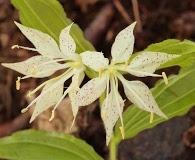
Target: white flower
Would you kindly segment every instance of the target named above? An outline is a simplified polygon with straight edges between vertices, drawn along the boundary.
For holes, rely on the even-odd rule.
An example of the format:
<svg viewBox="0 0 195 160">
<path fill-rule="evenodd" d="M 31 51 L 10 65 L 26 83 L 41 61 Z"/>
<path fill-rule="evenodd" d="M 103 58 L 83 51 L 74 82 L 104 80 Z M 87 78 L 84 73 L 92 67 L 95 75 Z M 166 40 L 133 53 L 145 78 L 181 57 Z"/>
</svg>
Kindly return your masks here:
<svg viewBox="0 0 195 160">
<path fill-rule="evenodd" d="M 58 70 L 65 69 L 66 71 L 62 74 L 57 77 L 50 79 L 39 86 L 34 90 L 27 95 L 30 96 L 43 87 L 43 89 L 40 95 L 30 103 L 27 107 L 22 110 L 22 113 L 26 112 L 30 106 L 36 103 L 34 111 L 30 121 L 31 122 L 42 112 L 55 104 L 50 120 L 52 120 L 54 116 L 54 111 L 58 105 L 68 93 L 71 101 L 74 118 L 73 123 L 78 111 L 78 105 L 76 105 L 76 94 L 82 81 L 84 77 L 84 73 L 85 67 L 82 63 L 80 55 L 75 53 L 76 45 L 73 39 L 69 33 L 72 24 L 63 29 L 60 34 L 59 41 L 60 45 L 58 45 L 52 37 L 46 34 L 34 29 L 26 27 L 16 22 L 15 23 L 25 36 L 34 44 L 35 48 L 31 48 L 15 45 L 11 48 L 21 48 L 33 51 L 37 51 L 41 54 L 28 59 L 22 62 L 14 63 L 3 63 L 2 65 L 8 68 L 12 69 L 26 75 L 21 78 L 19 76 L 16 82 L 16 87 L 19 91 L 20 85 L 20 80 L 25 79 L 30 77 L 39 78 L 47 77 L 51 75 Z M 64 82 L 72 76 L 72 82 L 68 88 L 64 90 Z"/>
<path fill-rule="evenodd" d="M 120 128 L 123 139 L 124 137 L 124 128 L 122 116 L 124 102 L 118 91 L 118 79 L 122 82 L 126 96 L 131 102 L 141 109 L 147 111 L 151 113 L 151 121 L 152 121 L 154 113 L 162 117 L 167 118 L 166 116 L 159 108 L 153 97 L 151 92 L 147 86 L 143 83 L 139 81 L 129 81 L 125 79 L 121 73 L 121 71 L 126 72 L 139 77 L 151 76 L 158 77 L 162 77 L 161 75 L 154 74 L 155 70 L 162 64 L 174 58 L 178 57 L 178 55 L 174 55 L 158 52 L 144 52 L 135 57 L 128 65 L 128 61 L 133 51 L 134 41 L 133 29 L 136 23 L 135 22 L 120 32 L 117 36 L 111 50 L 112 59 L 110 65 L 107 58 L 104 58 L 103 53 L 99 52 L 92 52 L 88 51 L 81 54 L 82 60 L 85 65 L 98 72 L 100 76 L 91 80 L 87 83 L 78 91 L 77 97 L 78 105 L 83 106 L 90 104 L 103 94 L 103 92 L 106 92 L 106 97 L 101 107 L 101 115 L 105 126 L 106 132 L 106 141 L 107 145 L 108 145 L 113 132 L 113 129 L 119 117 L 121 121 L 121 126 Z M 163 72 L 163 77 L 165 81 L 167 83 L 166 75 Z"/>
</svg>

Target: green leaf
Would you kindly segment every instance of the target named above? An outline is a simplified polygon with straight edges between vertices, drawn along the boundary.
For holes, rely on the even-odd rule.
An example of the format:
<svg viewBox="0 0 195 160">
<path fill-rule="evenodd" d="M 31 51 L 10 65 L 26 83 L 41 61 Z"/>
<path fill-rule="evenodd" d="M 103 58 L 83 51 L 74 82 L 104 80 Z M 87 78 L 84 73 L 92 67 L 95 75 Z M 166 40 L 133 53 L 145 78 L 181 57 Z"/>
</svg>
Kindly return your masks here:
<svg viewBox="0 0 195 160">
<path fill-rule="evenodd" d="M 0 139 L 0 158 L 12 159 L 17 160 L 88 160 L 86 159 L 95 160 L 103 160 L 94 150 L 93 148 L 83 141 L 76 138 L 70 135 L 66 134 L 53 133 L 44 131 L 28 130 L 24 131 L 21 131 L 16 133 L 11 136 Z"/>
<path fill-rule="evenodd" d="M 63 9 L 59 2 L 56 0 L 12 0 L 12 4 L 19 10 L 19 14 L 21 22 L 26 26 L 39 30 L 52 36 L 56 41 L 57 42 L 59 42 L 59 35 L 62 29 L 71 24 L 71 20 L 66 17 L 66 14 Z M 78 25 L 74 24 L 71 29 L 71 35 L 74 39 L 77 45 L 76 53 L 80 53 L 89 50 L 93 51 L 95 50 L 93 46 L 87 41 L 84 39 L 83 34 L 81 30 L 78 26 Z"/>
<path fill-rule="evenodd" d="M 191 41 L 187 40 L 181 41 L 174 39 L 170 39 L 162 42 L 153 44 L 147 47 L 144 51 L 160 52 L 164 52 L 170 54 L 174 54 L 181 55 L 181 57 L 174 59 L 168 62 L 161 65 L 158 69 L 164 68 L 172 66 L 177 65 L 181 67 L 186 67 L 190 65 L 195 62 L 195 43 Z M 139 54 L 142 52 L 136 52 L 131 58 L 131 60 Z"/>
<path fill-rule="evenodd" d="M 153 95 L 157 102 L 161 110 L 166 114 L 169 119 L 176 116 L 180 116 L 185 114 L 193 105 L 195 105 L 195 70 L 195 63 L 192 64 L 192 65 L 187 68 L 185 68 L 181 70 L 178 76 L 170 76 L 169 79 L 169 84 L 165 85 L 163 81 L 161 79 L 152 90 Z M 156 115 L 154 116 L 154 120 L 152 124 L 149 123 L 150 115 L 150 113 L 144 111 L 137 108 L 136 106 L 132 105 L 123 113 L 124 126 L 125 132 L 125 138 L 129 138 L 133 137 L 140 132 L 146 129 L 151 128 L 160 123 L 167 120 Z M 118 142 L 121 140 L 121 134 L 119 128 L 120 124 L 119 120 L 115 128 L 115 136 L 113 137 L 113 141 Z"/>
</svg>

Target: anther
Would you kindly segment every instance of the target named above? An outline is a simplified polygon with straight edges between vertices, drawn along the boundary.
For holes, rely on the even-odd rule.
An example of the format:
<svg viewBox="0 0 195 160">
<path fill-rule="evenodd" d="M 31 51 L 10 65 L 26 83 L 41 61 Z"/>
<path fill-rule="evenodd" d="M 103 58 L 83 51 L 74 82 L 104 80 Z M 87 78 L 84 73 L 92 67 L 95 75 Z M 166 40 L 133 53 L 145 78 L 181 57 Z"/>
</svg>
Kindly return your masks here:
<svg viewBox="0 0 195 160">
<path fill-rule="evenodd" d="M 165 72 L 162 72 L 162 76 L 166 85 L 168 84 L 168 79 Z"/>
<path fill-rule="evenodd" d="M 154 116 L 154 112 L 152 111 L 151 110 L 150 119 L 150 123 L 154 122 L 153 121 Z"/>
<path fill-rule="evenodd" d="M 25 108 L 21 110 L 21 113 L 26 113 L 24 112 L 28 111 L 28 108 Z"/>
<path fill-rule="evenodd" d="M 54 110 L 52 110 L 52 113 L 50 118 L 49 121 L 52 121 L 54 118 L 55 117 Z"/>
<path fill-rule="evenodd" d="M 20 88 L 20 83 L 21 77 L 17 77 L 16 86 L 16 90 L 19 90 Z"/>
<path fill-rule="evenodd" d="M 124 128 L 122 126 L 120 127 L 119 128 L 121 132 L 122 138 L 125 139 L 125 135 Z"/>
<path fill-rule="evenodd" d="M 99 71 L 99 76 L 101 79 L 102 75 L 102 68 L 100 68 Z"/>
<path fill-rule="evenodd" d="M 10 48 L 12 49 L 16 49 L 15 48 L 19 49 L 19 46 L 18 45 L 14 45 Z"/>
</svg>

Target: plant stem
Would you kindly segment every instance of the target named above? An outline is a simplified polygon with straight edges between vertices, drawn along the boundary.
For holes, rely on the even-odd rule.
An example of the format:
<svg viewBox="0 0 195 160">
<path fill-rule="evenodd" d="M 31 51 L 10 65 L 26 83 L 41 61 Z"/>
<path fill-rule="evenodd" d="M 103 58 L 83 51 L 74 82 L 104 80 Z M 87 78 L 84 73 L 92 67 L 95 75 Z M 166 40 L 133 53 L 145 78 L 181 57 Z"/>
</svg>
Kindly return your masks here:
<svg viewBox="0 0 195 160">
<path fill-rule="evenodd" d="M 112 139 L 111 139 L 109 147 L 110 147 L 110 160 L 117 160 L 118 152 L 118 148 L 117 150 L 118 146 L 118 142 L 116 140 Z"/>
</svg>

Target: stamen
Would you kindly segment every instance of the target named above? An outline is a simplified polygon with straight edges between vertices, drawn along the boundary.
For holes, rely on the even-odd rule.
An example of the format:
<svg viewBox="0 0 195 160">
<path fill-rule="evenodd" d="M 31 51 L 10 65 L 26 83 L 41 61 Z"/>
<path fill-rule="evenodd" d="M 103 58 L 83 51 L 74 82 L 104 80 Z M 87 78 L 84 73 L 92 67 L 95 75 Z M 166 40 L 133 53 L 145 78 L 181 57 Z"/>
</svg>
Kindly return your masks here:
<svg viewBox="0 0 195 160">
<path fill-rule="evenodd" d="M 70 130 L 71 130 L 73 126 L 75 121 L 75 116 L 71 125 Z"/>
<path fill-rule="evenodd" d="M 56 110 L 52 110 L 52 113 L 50 118 L 49 121 L 52 121 L 53 120 L 55 116 L 54 111 Z"/>
<path fill-rule="evenodd" d="M 16 49 L 15 48 L 19 49 L 19 46 L 18 45 L 14 45 L 10 48 L 12 49 Z"/>
<path fill-rule="evenodd" d="M 99 71 L 99 76 L 101 79 L 102 75 L 102 68 L 100 68 Z"/>
<path fill-rule="evenodd" d="M 128 63 L 128 58 L 125 62 L 125 71 L 127 69 Z"/>
<path fill-rule="evenodd" d="M 102 111 L 102 118 L 105 122 L 107 118 L 106 113 L 105 111 Z"/>
<path fill-rule="evenodd" d="M 165 72 L 162 72 L 162 76 L 166 85 L 168 84 L 168 79 Z"/>
<path fill-rule="evenodd" d="M 150 123 L 154 122 L 153 121 L 154 116 L 154 112 L 152 111 L 151 110 L 150 119 Z"/>
<path fill-rule="evenodd" d="M 28 111 L 28 108 L 25 108 L 21 110 L 21 113 L 26 113 L 24 112 Z"/>
<path fill-rule="evenodd" d="M 36 66 L 33 66 L 32 71 L 31 69 L 31 73 L 32 75 L 36 74 Z"/>
<path fill-rule="evenodd" d="M 125 135 L 124 128 L 122 126 L 120 127 L 119 128 L 121 132 L 122 138 L 125 139 Z"/>
<path fill-rule="evenodd" d="M 20 88 L 20 83 L 21 77 L 17 77 L 16 86 L 16 90 L 19 90 Z"/>
</svg>

